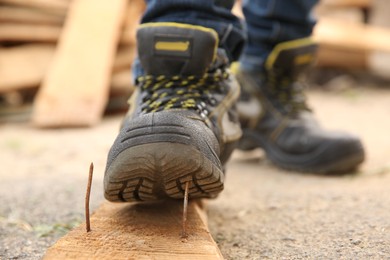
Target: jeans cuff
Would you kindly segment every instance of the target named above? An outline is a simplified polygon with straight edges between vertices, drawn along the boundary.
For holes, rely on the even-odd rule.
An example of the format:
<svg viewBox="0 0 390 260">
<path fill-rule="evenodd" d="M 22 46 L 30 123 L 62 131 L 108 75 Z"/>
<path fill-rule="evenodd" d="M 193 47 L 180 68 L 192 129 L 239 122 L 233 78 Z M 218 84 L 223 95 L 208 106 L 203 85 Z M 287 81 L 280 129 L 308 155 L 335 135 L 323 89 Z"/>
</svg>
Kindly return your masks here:
<svg viewBox="0 0 390 260">
<path fill-rule="evenodd" d="M 239 61 L 240 65 L 240 68 L 245 71 L 260 71 L 264 69 L 264 65 L 268 54 L 266 55 L 255 56 L 253 55 L 243 54 L 240 59 Z"/>
</svg>

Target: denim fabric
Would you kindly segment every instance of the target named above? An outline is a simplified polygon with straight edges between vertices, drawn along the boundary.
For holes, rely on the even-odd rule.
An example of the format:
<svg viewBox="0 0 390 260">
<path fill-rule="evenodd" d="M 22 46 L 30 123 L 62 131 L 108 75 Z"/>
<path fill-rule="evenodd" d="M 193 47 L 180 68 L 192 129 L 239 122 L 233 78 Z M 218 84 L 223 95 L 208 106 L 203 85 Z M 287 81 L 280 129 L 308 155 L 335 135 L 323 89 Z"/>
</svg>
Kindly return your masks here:
<svg viewBox="0 0 390 260">
<path fill-rule="evenodd" d="M 275 45 L 281 42 L 306 37 L 310 35 L 315 22 L 310 16 L 310 12 L 312 8 L 317 2 L 317 0 L 243 0 L 243 9 L 246 21 L 246 26 L 236 17 L 231 12 L 233 0 L 146 0 L 147 4 L 147 9 L 142 19 L 141 23 L 155 22 L 176 22 L 192 24 L 212 28 L 219 34 L 221 41 L 221 47 L 225 49 L 229 57 L 232 61 L 238 59 L 244 46 L 244 40 L 248 38 L 240 59 L 241 65 L 244 69 L 249 70 L 262 68 L 264 62 L 268 55 Z M 140 68 L 135 68 L 135 75 L 142 73 Z M 138 61 L 136 61 L 135 67 L 139 67 Z"/>
<path fill-rule="evenodd" d="M 243 11 L 246 19 L 248 40 L 240 60 L 241 67 L 246 70 L 256 70 L 261 69 L 268 55 L 275 45 L 282 42 L 306 37 L 310 36 L 315 23 L 311 15 L 311 10 L 318 0 L 243 0 Z"/>
<path fill-rule="evenodd" d="M 221 1 L 217 0 L 146 0 L 147 4 L 147 9 L 142 19 L 141 23 L 156 22 L 177 22 L 203 26 L 214 29 L 219 34 L 221 47 L 225 49 L 230 59 L 235 60 L 238 58 L 241 53 L 245 40 L 245 34 L 242 22 L 230 12 L 234 2 L 235 1 L 229 0 Z"/>
</svg>

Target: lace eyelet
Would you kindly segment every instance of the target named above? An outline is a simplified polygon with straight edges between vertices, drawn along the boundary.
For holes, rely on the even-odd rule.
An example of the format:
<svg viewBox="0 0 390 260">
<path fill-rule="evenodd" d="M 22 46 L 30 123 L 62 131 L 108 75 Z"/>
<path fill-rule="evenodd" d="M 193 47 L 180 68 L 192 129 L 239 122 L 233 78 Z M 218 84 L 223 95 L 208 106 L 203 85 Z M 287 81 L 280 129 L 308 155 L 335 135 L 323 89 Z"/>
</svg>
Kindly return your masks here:
<svg viewBox="0 0 390 260">
<path fill-rule="evenodd" d="M 209 102 L 208 103 L 212 106 L 218 105 L 217 104 L 217 100 L 215 98 L 210 95 L 208 99 Z"/>
<path fill-rule="evenodd" d="M 207 113 L 206 115 L 203 111 L 202 113 L 201 111 L 200 116 L 205 119 L 206 117 L 207 119 Z"/>
</svg>

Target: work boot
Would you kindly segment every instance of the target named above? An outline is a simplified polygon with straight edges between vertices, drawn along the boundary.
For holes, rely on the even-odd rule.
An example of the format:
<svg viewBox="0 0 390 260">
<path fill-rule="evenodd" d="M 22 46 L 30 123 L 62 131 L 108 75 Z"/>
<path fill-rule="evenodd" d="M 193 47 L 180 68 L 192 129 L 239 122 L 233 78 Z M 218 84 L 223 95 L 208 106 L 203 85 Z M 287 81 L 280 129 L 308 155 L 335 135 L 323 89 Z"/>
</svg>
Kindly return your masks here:
<svg viewBox="0 0 390 260">
<path fill-rule="evenodd" d="M 183 198 L 186 185 L 189 182 L 189 198 L 213 198 L 224 189 L 224 174 L 223 167 L 241 136 L 241 131 L 237 114 L 233 108 L 239 96 L 239 86 L 234 77 L 229 74 L 227 58 L 224 51 L 218 48 L 218 35 L 214 30 L 198 26 L 174 23 L 149 23 L 141 26 L 137 34 L 139 58 L 144 74 L 136 79 L 137 88 L 130 101 L 130 109 L 123 123 L 122 128 L 109 153 L 104 180 L 105 198 L 111 201 L 150 201 L 171 198 Z"/>
<path fill-rule="evenodd" d="M 243 131 L 243 136 L 239 144 L 239 149 L 246 150 L 251 150 L 259 147 L 264 149 L 268 158 L 278 166 L 290 170 L 318 173 L 338 173 L 350 171 L 357 167 L 364 159 L 364 150 L 360 140 L 356 137 L 346 133 L 327 131 L 320 127 L 307 105 L 300 80 L 305 71 L 312 63 L 316 47 L 308 38 L 284 43 L 277 45 L 267 59 L 263 69 L 259 71 L 246 71 L 241 68 L 237 68 L 237 79 L 241 86 L 241 97 L 237 106 Z"/>
</svg>

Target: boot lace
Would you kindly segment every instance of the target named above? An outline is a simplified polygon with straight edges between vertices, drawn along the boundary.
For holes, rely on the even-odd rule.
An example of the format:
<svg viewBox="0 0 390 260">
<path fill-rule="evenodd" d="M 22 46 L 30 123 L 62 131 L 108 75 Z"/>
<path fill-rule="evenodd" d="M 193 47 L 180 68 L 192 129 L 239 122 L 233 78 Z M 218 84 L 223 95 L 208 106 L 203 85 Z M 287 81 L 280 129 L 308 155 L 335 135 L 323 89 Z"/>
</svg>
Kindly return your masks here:
<svg viewBox="0 0 390 260">
<path fill-rule="evenodd" d="M 285 73 L 274 69 L 267 72 L 267 77 L 268 83 L 268 89 L 272 97 L 281 105 L 282 109 L 286 111 L 289 114 L 295 115 L 302 111 L 309 111 L 311 110 L 308 106 L 306 101 L 307 99 L 304 93 L 304 88 L 303 83 L 298 80 L 296 76 L 293 76 L 288 73 Z"/>
<path fill-rule="evenodd" d="M 213 93 L 223 93 L 224 91 L 222 84 L 218 84 L 229 77 L 229 73 L 224 69 L 216 69 L 215 71 L 206 73 L 202 76 L 175 76 L 169 77 L 162 75 L 158 76 L 148 75 L 142 76 L 137 78 L 137 82 L 143 92 L 146 93 L 143 98 L 141 108 L 144 113 L 155 112 L 172 109 L 178 109 L 193 110 L 198 111 L 203 118 L 208 115 L 207 105 L 215 106 L 217 104 L 217 100 L 213 97 Z"/>
</svg>

